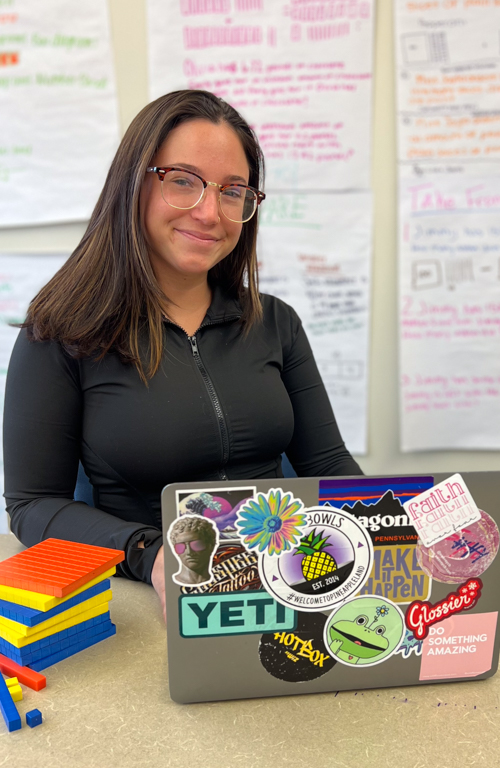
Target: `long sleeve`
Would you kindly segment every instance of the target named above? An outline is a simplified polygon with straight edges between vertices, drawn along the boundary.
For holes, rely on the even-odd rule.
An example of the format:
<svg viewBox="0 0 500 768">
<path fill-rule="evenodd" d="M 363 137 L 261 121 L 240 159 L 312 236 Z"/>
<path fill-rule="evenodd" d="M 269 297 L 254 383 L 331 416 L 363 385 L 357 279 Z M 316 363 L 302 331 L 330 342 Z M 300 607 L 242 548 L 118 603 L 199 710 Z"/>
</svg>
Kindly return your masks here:
<svg viewBox="0 0 500 768">
<path fill-rule="evenodd" d="M 293 341 L 291 347 L 285 354 L 282 378 L 291 400 L 294 414 L 294 430 L 292 439 L 286 451 L 288 458 L 299 476 L 360 475 L 362 471 L 347 449 L 342 438 L 325 388 L 319 372 L 307 337 L 300 321 L 295 312 L 291 310 L 292 335 Z"/>
<path fill-rule="evenodd" d="M 11 357 L 7 378 L 4 414 L 4 445 L 5 495 L 12 530 L 22 543 L 29 546 L 49 537 L 65 539 L 123 550 L 127 560 L 118 568 L 122 575 L 148 582 L 155 556 L 161 544 L 161 532 L 149 524 L 129 522 L 73 499 L 80 455 L 83 397 L 79 381 L 79 364 L 62 350 L 57 342 L 30 342 L 24 329 L 19 335 Z M 141 539 L 145 545 L 144 549 L 136 547 Z"/>
</svg>

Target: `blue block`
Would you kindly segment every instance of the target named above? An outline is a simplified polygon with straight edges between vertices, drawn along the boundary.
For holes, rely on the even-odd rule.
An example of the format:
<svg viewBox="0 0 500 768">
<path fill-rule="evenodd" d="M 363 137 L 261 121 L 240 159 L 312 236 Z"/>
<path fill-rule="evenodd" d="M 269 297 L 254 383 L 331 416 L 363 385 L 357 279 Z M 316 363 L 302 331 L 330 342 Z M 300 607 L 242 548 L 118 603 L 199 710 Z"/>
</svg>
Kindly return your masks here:
<svg viewBox="0 0 500 768">
<path fill-rule="evenodd" d="M 76 644 L 67 649 L 54 654 L 34 663 L 30 664 L 30 668 L 39 672 L 71 656 L 115 634 L 116 634 L 116 626 L 110 622 L 110 626 L 103 631 L 93 637 Z"/>
<path fill-rule="evenodd" d="M 106 579 L 92 587 L 54 607 L 45 612 L 40 610 L 33 609 L 3 600 L 0 600 L 0 615 L 27 626 L 32 627 L 57 615 L 109 589 L 110 587 L 110 580 Z"/>
<path fill-rule="evenodd" d="M 32 728 L 42 723 L 42 713 L 38 709 L 34 709 L 26 713 L 26 723 Z"/>
<path fill-rule="evenodd" d="M 1 711 L 9 732 L 20 729 L 21 727 L 21 720 L 16 707 L 13 701 L 10 693 L 1 673 L 0 676 L 0 711 Z"/>
<path fill-rule="evenodd" d="M 83 633 L 88 629 L 92 627 L 95 619 L 89 619 L 70 628 L 75 631 L 68 638 L 68 630 L 57 632 L 42 640 L 36 641 L 19 648 L 1 638 L 0 639 L 0 652 L 4 655 L 23 666 L 31 666 L 32 662 L 39 660 L 52 653 L 51 649 L 53 645 L 67 639 L 70 644 L 74 644 L 80 641 L 84 637 Z M 110 620 L 110 613 L 109 611 L 96 617 L 100 620 L 99 625 Z"/>
</svg>

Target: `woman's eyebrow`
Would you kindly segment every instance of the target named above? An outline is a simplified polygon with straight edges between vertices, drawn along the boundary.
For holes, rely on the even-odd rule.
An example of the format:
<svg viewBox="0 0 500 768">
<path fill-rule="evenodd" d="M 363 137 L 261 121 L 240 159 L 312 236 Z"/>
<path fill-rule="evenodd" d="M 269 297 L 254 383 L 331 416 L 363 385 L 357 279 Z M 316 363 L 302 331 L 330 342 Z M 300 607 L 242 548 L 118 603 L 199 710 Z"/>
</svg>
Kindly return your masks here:
<svg viewBox="0 0 500 768">
<path fill-rule="evenodd" d="M 185 163 L 172 163 L 170 167 L 179 167 L 198 174 L 198 175 L 203 176 L 202 172 L 198 167 Z M 226 177 L 227 183 L 236 182 L 241 182 L 244 186 L 248 183 L 245 178 L 238 175 L 231 175 Z"/>
</svg>

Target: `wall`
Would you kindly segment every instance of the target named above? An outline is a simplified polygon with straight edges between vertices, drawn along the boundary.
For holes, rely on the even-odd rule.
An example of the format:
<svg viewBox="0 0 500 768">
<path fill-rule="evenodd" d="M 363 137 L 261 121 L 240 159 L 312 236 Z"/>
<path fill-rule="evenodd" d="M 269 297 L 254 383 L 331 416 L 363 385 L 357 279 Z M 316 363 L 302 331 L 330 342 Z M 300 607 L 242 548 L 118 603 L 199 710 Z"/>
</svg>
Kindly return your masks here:
<svg viewBox="0 0 500 768">
<path fill-rule="evenodd" d="M 403 454 L 399 451 L 397 344 L 397 283 L 396 150 L 392 0 L 378 0 L 376 22 L 375 59 L 373 163 L 374 217 L 373 301 L 369 416 L 369 454 L 359 460 L 365 472 L 371 474 L 415 473 L 426 471 L 492 470 L 500 468 L 500 452 L 427 452 Z M 134 116 L 147 102 L 146 0 L 109 0 L 122 133 Z M 84 230 L 84 223 L 0 230 L 0 251 L 68 251 L 74 248 Z"/>
</svg>

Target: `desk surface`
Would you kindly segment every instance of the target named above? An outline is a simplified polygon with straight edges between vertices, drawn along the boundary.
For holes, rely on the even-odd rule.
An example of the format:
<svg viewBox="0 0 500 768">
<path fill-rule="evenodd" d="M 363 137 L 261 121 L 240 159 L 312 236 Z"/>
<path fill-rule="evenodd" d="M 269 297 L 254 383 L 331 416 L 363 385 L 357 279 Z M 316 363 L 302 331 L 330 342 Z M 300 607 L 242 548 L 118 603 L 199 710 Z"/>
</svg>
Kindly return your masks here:
<svg viewBox="0 0 500 768">
<path fill-rule="evenodd" d="M 148 585 L 113 578 L 112 619 L 117 627 L 117 635 L 44 671 L 48 687 L 37 693 L 23 686 L 24 700 L 17 705 L 24 724 L 20 731 L 9 733 L 0 718 L 0 765 L 18 768 L 71 767 L 94 768 L 150 766 L 221 768 L 363 768 L 456 768 L 462 764 L 488 768 L 500 765 L 500 675 L 484 681 L 356 692 L 349 692 L 179 706 L 168 698 L 166 636 L 156 595 Z M 23 549 L 12 535 L 0 535 L 0 561 Z M 24 712 L 40 708 L 45 722 L 32 730 L 24 722 Z"/>
</svg>

